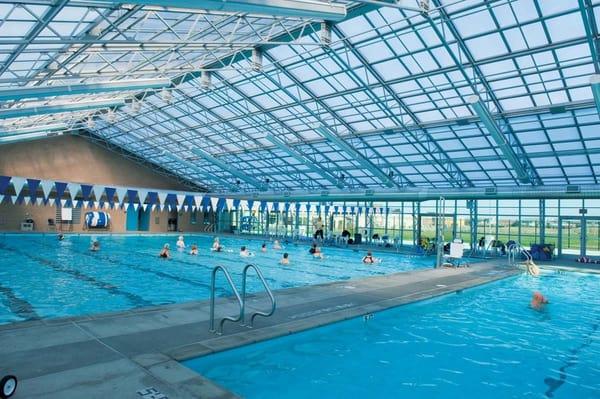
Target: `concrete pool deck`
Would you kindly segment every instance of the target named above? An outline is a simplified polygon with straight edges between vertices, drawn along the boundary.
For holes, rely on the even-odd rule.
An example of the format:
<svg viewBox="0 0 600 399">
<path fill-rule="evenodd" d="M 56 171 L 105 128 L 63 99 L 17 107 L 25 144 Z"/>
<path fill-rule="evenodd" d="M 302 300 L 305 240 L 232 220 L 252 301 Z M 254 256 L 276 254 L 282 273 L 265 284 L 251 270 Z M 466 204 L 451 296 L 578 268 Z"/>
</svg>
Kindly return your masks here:
<svg viewBox="0 0 600 399">
<path fill-rule="evenodd" d="M 132 310 L 123 312 L 68 318 L 31 321 L 0 326 L 0 376 L 10 373 L 19 377 L 19 387 L 13 398 L 136 398 L 140 399 L 179 398 L 229 398 L 235 396 L 180 364 L 179 361 L 245 345 L 382 310 L 396 306 L 453 292 L 500 279 L 519 273 L 517 269 L 507 267 L 503 262 L 496 261 L 476 264 L 468 268 L 451 269 L 447 268 L 422 270 L 309 286 L 278 290 L 274 292 L 277 302 L 277 312 L 270 318 L 256 318 L 254 329 L 226 322 L 223 336 L 218 336 L 209 332 L 209 301 L 201 301 Z M 238 310 L 237 303 L 230 298 L 217 299 L 216 313 L 217 320 L 226 315 L 235 315 Z M 248 298 L 249 309 L 268 309 L 267 297 L 259 293 Z"/>
</svg>

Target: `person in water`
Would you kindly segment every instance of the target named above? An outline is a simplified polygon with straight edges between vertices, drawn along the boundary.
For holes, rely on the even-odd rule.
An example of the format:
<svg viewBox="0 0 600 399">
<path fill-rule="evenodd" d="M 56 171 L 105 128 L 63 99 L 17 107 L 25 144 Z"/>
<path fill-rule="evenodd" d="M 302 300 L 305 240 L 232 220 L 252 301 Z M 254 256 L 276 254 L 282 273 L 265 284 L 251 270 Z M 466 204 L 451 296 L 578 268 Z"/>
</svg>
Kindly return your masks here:
<svg viewBox="0 0 600 399">
<path fill-rule="evenodd" d="M 59 233 L 57 237 L 59 241 L 65 240 L 64 239 L 64 234 L 60 233 Z"/>
<path fill-rule="evenodd" d="M 536 310 L 543 310 L 546 304 L 550 304 L 547 298 L 542 294 L 541 293 L 536 291 L 533 295 L 532 299 L 530 303 L 531 308 L 535 309 Z"/>
<path fill-rule="evenodd" d="M 186 246 L 184 241 L 184 237 L 180 235 L 176 244 L 176 245 L 178 249 L 182 249 Z"/>
<path fill-rule="evenodd" d="M 261 247 L 261 252 L 266 253 L 267 251 L 267 247 L 265 243 L 263 243 Z"/>
<path fill-rule="evenodd" d="M 96 239 L 92 240 L 90 250 L 90 251 L 95 252 L 99 251 L 100 249 L 100 242 Z"/>
<path fill-rule="evenodd" d="M 159 257 L 162 258 L 166 259 L 170 258 L 170 248 L 169 244 L 165 244 L 159 254 Z"/>
<path fill-rule="evenodd" d="M 220 252 L 222 251 L 222 247 L 220 244 L 219 237 L 215 237 L 213 243 L 211 250 L 216 252 Z"/>
<path fill-rule="evenodd" d="M 248 257 L 252 255 L 252 253 L 245 247 L 247 246 L 242 246 L 240 250 L 240 256 L 244 257 Z"/>
<path fill-rule="evenodd" d="M 377 263 L 378 259 L 374 258 L 371 251 L 368 251 L 366 256 L 363 257 L 362 262 L 366 264 L 372 264 Z"/>
<path fill-rule="evenodd" d="M 320 249 L 315 242 L 314 242 L 309 250 L 309 253 L 313 255 L 314 258 L 318 258 L 323 259 L 323 254 Z"/>
<path fill-rule="evenodd" d="M 275 240 L 273 245 L 273 249 L 277 250 L 281 250 L 282 248 L 280 244 L 279 240 Z"/>
<path fill-rule="evenodd" d="M 288 265 L 289 263 L 289 255 L 288 253 L 284 253 L 281 260 L 280 259 L 280 264 L 283 265 Z"/>
<path fill-rule="evenodd" d="M 198 253 L 199 253 L 197 244 L 192 244 L 190 252 L 190 255 L 198 255 Z"/>
</svg>

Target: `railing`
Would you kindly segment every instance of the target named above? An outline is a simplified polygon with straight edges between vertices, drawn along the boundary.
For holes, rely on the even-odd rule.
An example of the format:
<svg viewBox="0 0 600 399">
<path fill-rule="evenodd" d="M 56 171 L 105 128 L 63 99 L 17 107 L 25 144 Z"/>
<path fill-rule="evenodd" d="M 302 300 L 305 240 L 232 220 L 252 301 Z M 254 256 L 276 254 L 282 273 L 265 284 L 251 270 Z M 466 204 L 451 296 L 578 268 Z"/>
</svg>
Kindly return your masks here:
<svg viewBox="0 0 600 399">
<path fill-rule="evenodd" d="M 221 335 L 223 330 L 223 324 L 227 321 L 237 322 L 243 319 L 244 315 L 244 305 L 229 273 L 223 266 L 216 266 L 212 272 L 211 286 L 210 309 L 210 327 L 209 331 Z M 215 318 L 214 314 L 215 306 L 215 289 L 216 275 L 219 270 L 221 270 L 225 276 L 238 302 L 240 309 L 239 315 L 236 317 L 227 316 L 222 319 L 219 324 L 219 329 L 217 332 L 214 327 Z"/>
<path fill-rule="evenodd" d="M 508 264 L 512 266 L 516 265 L 517 261 L 517 255 L 524 255 L 526 259 L 526 262 L 530 262 L 533 260 L 530 251 L 521 246 L 518 242 L 514 244 L 511 244 L 508 248 Z"/>
<path fill-rule="evenodd" d="M 241 297 L 236 288 L 230 274 L 224 266 L 216 266 L 212 271 L 211 287 L 210 306 L 210 326 L 209 331 L 216 334 L 221 335 L 223 331 L 223 326 L 226 321 L 237 322 L 242 322 L 242 325 L 252 328 L 255 316 L 269 317 L 274 314 L 276 307 L 276 301 L 273 294 L 266 281 L 259 267 L 250 263 L 244 267 L 242 275 L 242 286 Z M 215 328 L 215 302 L 216 274 L 220 269 L 225 276 L 227 281 L 235 296 L 239 305 L 240 310 L 238 317 L 229 316 L 225 317 L 220 320 L 218 332 Z M 246 310 L 246 283 L 248 270 L 253 268 L 262 283 L 271 302 L 271 310 L 268 312 L 257 311 L 251 314 L 249 326 L 246 322 L 245 312 Z"/>
<path fill-rule="evenodd" d="M 269 317 L 275 313 L 276 307 L 276 301 L 260 269 L 256 265 L 252 264 L 249 264 L 244 267 L 243 271 L 242 280 L 242 313 L 244 318 L 243 321 L 245 324 L 245 316 L 246 294 L 246 287 L 247 273 L 250 268 L 254 269 L 256 273 L 263 285 L 268 296 L 269 296 L 271 303 L 271 310 L 268 312 L 264 312 L 258 311 L 251 314 L 250 319 L 249 327 L 253 327 L 253 321 L 256 316 Z"/>
</svg>

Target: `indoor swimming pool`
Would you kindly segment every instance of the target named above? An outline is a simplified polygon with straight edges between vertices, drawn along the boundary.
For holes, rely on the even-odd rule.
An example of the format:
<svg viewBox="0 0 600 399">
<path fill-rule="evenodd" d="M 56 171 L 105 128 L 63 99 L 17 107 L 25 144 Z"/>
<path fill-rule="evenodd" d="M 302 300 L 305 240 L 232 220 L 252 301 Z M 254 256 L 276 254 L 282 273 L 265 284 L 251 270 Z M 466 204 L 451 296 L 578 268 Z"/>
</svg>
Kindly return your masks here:
<svg viewBox="0 0 600 399">
<path fill-rule="evenodd" d="M 251 239 L 222 238 L 221 242 L 226 251 L 219 253 L 210 252 L 213 237 L 207 235 L 185 236 L 187 250 L 176 251 L 177 235 L 148 236 L 99 236 L 101 251 L 92 253 L 89 249 L 91 237 L 87 235 L 68 235 L 60 242 L 55 235 L 0 235 L 0 256 L 3 260 L 0 269 L 0 324 L 32 319 L 82 315 L 124 310 L 149 306 L 209 299 L 211 270 L 215 265 L 222 265 L 228 268 L 239 289 L 242 268 L 248 263 L 255 263 L 261 268 L 271 288 L 278 289 L 393 273 L 423 268 L 432 267 L 432 258 L 410 256 L 387 252 L 374 253 L 384 261 L 374 265 L 364 265 L 361 260 L 365 253 L 346 249 L 324 248 L 325 259 L 313 259 L 306 245 L 285 244 L 282 250 L 272 250 L 272 243 L 267 243 L 268 250 L 265 254 L 259 250 L 263 241 Z M 171 246 L 171 260 L 159 259 L 158 254 L 165 242 Z M 242 245 L 248 246 L 255 256 L 241 259 L 238 252 Z M 249 291 L 263 290 L 258 279 L 249 279 Z M 222 278 L 217 285 L 219 295 L 229 294 Z M 189 248 L 195 242 L 199 247 L 199 256 L 189 256 Z M 278 263 L 284 252 L 289 253 L 290 264 L 285 266 Z"/>
<path fill-rule="evenodd" d="M 357 318 L 304 332 L 188 361 L 184 364 L 237 394 L 249 398 L 280 398 L 284 386 L 286 398 L 326 397 L 331 398 L 366 397 L 436 398 L 600 398 L 600 296 L 600 276 L 576 273 L 553 273 L 537 278 L 523 275 L 454 294 L 377 313 L 370 317 Z M 532 310 L 529 305 L 533 291 L 541 291 L 551 302 L 543 311 Z"/>
</svg>

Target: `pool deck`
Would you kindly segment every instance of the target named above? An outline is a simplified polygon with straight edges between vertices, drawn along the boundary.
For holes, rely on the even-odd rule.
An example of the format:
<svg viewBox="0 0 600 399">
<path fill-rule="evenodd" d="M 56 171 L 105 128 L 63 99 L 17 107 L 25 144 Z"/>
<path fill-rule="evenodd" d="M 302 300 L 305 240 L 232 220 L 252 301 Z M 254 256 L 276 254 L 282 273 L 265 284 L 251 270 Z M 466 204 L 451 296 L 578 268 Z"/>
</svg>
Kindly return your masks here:
<svg viewBox="0 0 600 399">
<path fill-rule="evenodd" d="M 226 322 L 223 336 L 218 336 L 209 332 L 209 301 L 200 301 L 83 317 L 30 321 L 0 326 L 0 377 L 8 372 L 19 377 L 19 387 L 13 398 L 61 398 L 136 398 L 141 399 L 216 398 L 231 398 L 236 396 L 180 364 L 179 361 L 260 341 L 367 314 L 400 305 L 457 291 L 517 274 L 518 270 L 506 268 L 505 260 L 476 264 L 468 268 L 452 269 L 447 268 L 421 270 L 275 291 L 278 311 L 270 318 L 256 318 L 254 329 Z M 230 298 L 217 299 L 216 316 L 235 315 L 238 305 Z M 268 309 L 268 303 L 264 294 L 248 297 L 248 307 L 256 309 Z"/>
</svg>

